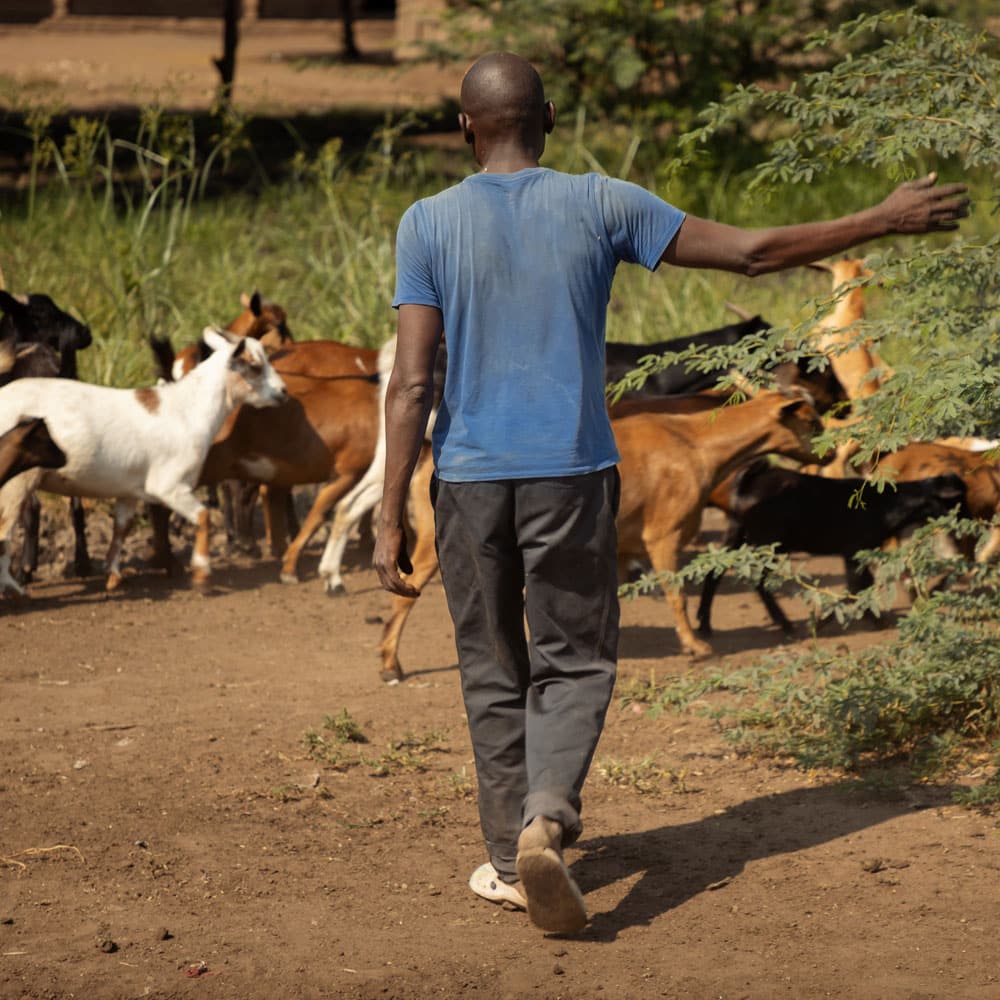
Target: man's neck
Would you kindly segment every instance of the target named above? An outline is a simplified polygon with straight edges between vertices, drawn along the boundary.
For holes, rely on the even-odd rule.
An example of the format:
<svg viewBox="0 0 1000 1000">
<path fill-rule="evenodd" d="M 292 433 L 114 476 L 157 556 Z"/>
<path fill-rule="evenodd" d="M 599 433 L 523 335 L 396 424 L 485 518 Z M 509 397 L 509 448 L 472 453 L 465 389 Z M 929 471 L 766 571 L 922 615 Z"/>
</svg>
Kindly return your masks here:
<svg viewBox="0 0 1000 1000">
<path fill-rule="evenodd" d="M 540 166 L 537 153 L 525 149 L 519 145 L 495 144 L 489 144 L 486 149 L 478 151 L 477 160 L 483 172 L 500 174 L 513 173 L 521 170 Z"/>
</svg>

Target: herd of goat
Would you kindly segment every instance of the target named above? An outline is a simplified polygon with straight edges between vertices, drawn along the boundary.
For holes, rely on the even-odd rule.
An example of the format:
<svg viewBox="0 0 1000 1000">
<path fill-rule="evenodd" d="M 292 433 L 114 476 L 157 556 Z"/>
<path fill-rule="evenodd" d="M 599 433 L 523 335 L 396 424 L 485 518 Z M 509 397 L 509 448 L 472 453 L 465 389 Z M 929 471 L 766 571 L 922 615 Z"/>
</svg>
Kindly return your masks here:
<svg viewBox="0 0 1000 1000">
<path fill-rule="evenodd" d="M 76 573 L 90 574 L 82 496 L 114 501 L 113 535 L 105 563 L 108 590 L 122 585 L 121 547 L 140 503 L 146 503 L 153 531 L 154 564 L 171 569 L 169 517 L 176 513 L 196 529 L 190 570 L 196 586 L 210 581 L 210 515 L 198 487 L 218 487 L 230 543 L 253 550 L 254 504 L 261 499 L 269 552 L 281 559 L 281 580 L 296 582 L 300 554 L 332 509 L 335 513 L 319 572 L 328 593 L 342 592 L 341 560 L 356 524 L 379 503 L 384 466 L 384 390 L 394 360 L 395 338 L 376 351 L 327 341 L 294 341 L 283 309 L 254 295 L 242 299 L 243 312 L 224 330 L 206 328 L 199 342 L 175 354 L 168 341 L 151 340 L 160 378 L 154 387 L 132 390 L 107 388 L 79 382 L 75 354 L 91 344 L 90 330 L 43 295 L 16 296 L 0 290 L 0 592 L 20 592 L 38 565 L 39 490 L 72 497 Z M 876 392 L 891 372 L 851 328 L 863 317 L 862 261 L 848 260 L 826 265 L 840 294 L 835 308 L 816 331 L 815 349 L 830 359 L 822 371 L 805 362 L 775 367 L 771 387 L 735 405 L 717 387 L 722 371 L 689 371 L 683 363 L 666 366 L 609 408 L 621 457 L 622 491 L 618 522 L 620 563 L 641 559 L 658 572 L 678 569 L 683 549 L 695 539 L 707 504 L 729 515 L 726 545 L 777 543 L 780 551 L 842 555 L 851 592 L 871 584 L 870 573 L 854 561 L 855 552 L 884 545 L 912 526 L 955 509 L 990 525 L 978 554 L 966 547 L 964 555 L 986 561 L 1000 551 L 1000 470 L 991 443 L 956 439 L 912 444 L 880 460 L 879 468 L 898 482 L 883 492 L 867 490 L 863 506 L 849 502 L 872 469 L 852 470 L 850 444 L 822 460 L 813 449 L 825 419 L 843 419 L 852 399 Z M 607 344 L 607 379 L 617 382 L 645 356 L 736 342 L 769 327 L 760 317 L 743 317 L 739 323 L 651 345 Z M 409 514 L 414 536 L 411 583 L 419 590 L 437 571 L 429 491 L 432 463 L 427 445 L 413 478 Z M 667 591 L 681 648 L 691 654 L 707 655 L 715 577 L 705 582 L 695 635 L 681 590 Z M 382 679 L 402 678 L 397 646 L 414 599 L 395 597 L 380 645 Z M 301 525 L 290 500 L 293 488 L 317 483 L 316 497 Z M 762 583 L 758 590 L 775 624 L 792 627 L 773 595 Z M 9 539 L 16 524 L 25 526 L 18 568 L 13 570 Z M 447 354 L 442 348 L 434 377 L 438 394 L 443 386 Z"/>
</svg>

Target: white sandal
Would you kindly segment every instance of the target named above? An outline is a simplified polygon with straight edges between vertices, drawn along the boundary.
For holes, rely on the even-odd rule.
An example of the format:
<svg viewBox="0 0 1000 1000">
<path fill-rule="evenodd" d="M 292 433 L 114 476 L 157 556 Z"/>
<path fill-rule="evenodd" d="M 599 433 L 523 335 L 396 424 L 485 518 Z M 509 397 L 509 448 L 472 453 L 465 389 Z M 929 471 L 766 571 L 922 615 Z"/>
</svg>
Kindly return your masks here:
<svg viewBox="0 0 1000 1000">
<path fill-rule="evenodd" d="M 483 898 L 495 903 L 508 904 L 518 909 L 523 910 L 527 908 L 527 902 L 518 885 L 509 884 L 500 879 L 497 872 L 492 863 L 488 862 L 478 867 L 470 876 L 468 884 L 470 889 Z"/>
</svg>

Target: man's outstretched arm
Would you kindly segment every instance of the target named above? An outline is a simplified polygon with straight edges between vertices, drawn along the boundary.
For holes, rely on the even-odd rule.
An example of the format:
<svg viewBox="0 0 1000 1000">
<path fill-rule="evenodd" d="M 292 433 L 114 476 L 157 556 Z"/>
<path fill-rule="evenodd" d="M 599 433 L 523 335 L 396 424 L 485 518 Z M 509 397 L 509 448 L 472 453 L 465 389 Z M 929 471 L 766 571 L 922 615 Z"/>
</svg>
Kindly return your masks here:
<svg viewBox="0 0 1000 1000">
<path fill-rule="evenodd" d="M 923 234 L 957 229 L 960 219 L 968 215 L 969 200 L 964 196 L 965 184 L 936 185 L 937 177 L 933 172 L 926 177 L 900 185 L 880 204 L 856 213 L 827 221 L 752 230 L 746 230 L 688 215 L 661 258 L 663 262 L 683 267 L 719 269 L 755 276 L 814 261 L 831 254 L 839 253 L 872 239 L 893 234 Z"/>
<path fill-rule="evenodd" d="M 404 542 L 403 520 L 410 481 L 420 451 L 433 402 L 433 370 L 443 325 L 441 310 L 430 306 L 403 304 L 398 309 L 396 355 L 386 394 L 386 465 L 384 489 L 373 563 L 383 588 L 402 596 L 417 597 L 419 592 L 401 578 L 399 564 Z"/>
</svg>

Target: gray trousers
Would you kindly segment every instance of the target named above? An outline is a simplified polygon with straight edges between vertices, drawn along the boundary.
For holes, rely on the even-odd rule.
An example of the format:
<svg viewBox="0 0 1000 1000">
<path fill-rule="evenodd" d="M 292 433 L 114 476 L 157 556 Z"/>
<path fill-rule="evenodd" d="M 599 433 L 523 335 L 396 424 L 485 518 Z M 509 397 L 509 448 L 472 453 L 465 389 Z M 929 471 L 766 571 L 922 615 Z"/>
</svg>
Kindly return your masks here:
<svg viewBox="0 0 1000 1000">
<path fill-rule="evenodd" d="M 602 730 L 615 679 L 619 615 L 617 592 L 617 538 L 615 526 L 620 487 L 616 468 L 575 477 L 456 483 L 433 480 L 439 562 L 458 649 L 462 688 L 477 770 L 481 826 L 492 863 L 506 881 L 516 880 L 516 841 L 523 827 L 538 814 L 558 821 L 564 829 L 564 847 L 582 832 L 580 793 Z"/>
</svg>

